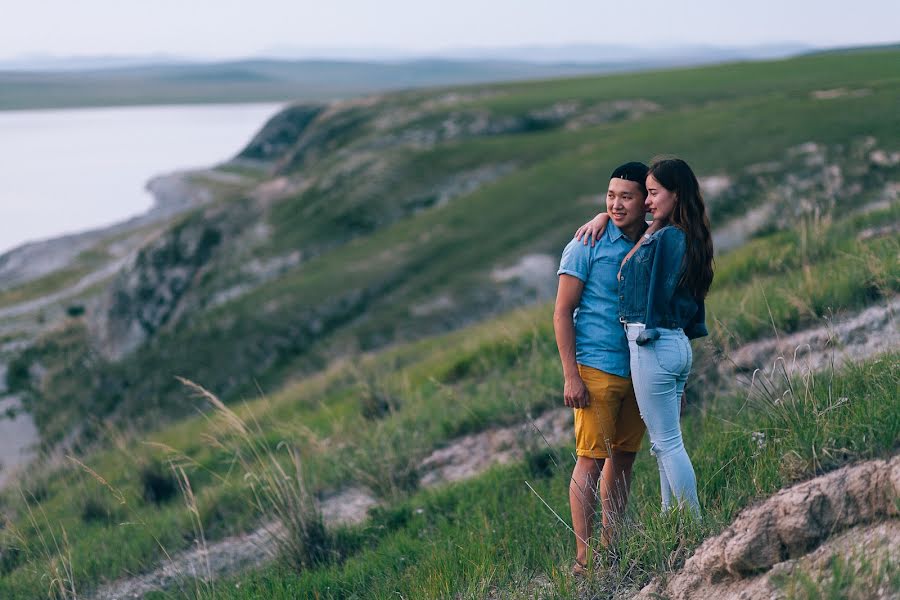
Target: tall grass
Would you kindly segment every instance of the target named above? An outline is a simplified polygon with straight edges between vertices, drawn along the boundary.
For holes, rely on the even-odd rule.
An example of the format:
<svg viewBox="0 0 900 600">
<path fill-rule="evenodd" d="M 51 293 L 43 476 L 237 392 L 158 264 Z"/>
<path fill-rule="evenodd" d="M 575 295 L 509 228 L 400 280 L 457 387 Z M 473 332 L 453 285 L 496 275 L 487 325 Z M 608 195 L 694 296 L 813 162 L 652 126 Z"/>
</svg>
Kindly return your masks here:
<svg viewBox="0 0 900 600">
<path fill-rule="evenodd" d="M 31 560 L 37 559 L 45 564 L 45 570 L 38 575 L 42 586 L 42 596 L 54 600 L 77 600 L 76 579 L 74 574 L 72 553 L 67 532 L 63 525 L 51 523 L 41 506 L 35 501 L 34 497 L 28 498 L 20 488 L 20 493 L 27 516 L 27 523 L 34 535 L 30 536 L 10 521 L 6 521 L 7 536 L 13 540 L 13 545 L 7 546 L 23 553 Z"/>
<path fill-rule="evenodd" d="M 242 477 L 249 487 L 253 505 L 258 512 L 276 545 L 278 558 L 290 567 L 301 570 L 327 562 L 332 556 L 332 546 L 316 497 L 309 491 L 303 471 L 299 450 L 286 442 L 279 442 L 274 449 L 266 441 L 266 436 L 259 423 L 247 423 L 235 412 L 225 405 L 212 393 L 195 383 L 183 378 L 178 378 L 186 387 L 210 403 L 224 427 L 218 436 L 209 438 L 212 443 L 227 450 L 241 467 Z M 286 459 L 287 465 L 281 464 Z"/>
<path fill-rule="evenodd" d="M 655 576 L 677 570 L 701 541 L 729 524 L 740 509 L 788 484 L 850 461 L 894 453 L 900 429 L 896 373 L 900 365 L 900 355 L 889 354 L 860 365 L 849 365 L 838 372 L 809 373 L 800 368 L 771 375 L 765 387 L 757 378 L 749 402 L 744 394 L 721 397 L 684 417 L 685 439 L 697 473 L 705 519 L 700 523 L 682 519 L 679 513 L 660 514 L 657 471 L 651 457 L 642 451 L 636 463 L 632 500 L 624 527 L 601 566 L 579 591 L 567 572 L 574 552 L 571 533 L 552 512 L 568 517 L 567 487 L 572 463 L 537 469 L 527 463 L 494 469 L 478 478 L 436 490 L 422 490 L 373 514 L 373 520 L 356 531 L 369 541 L 342 562 L 296 574 L 269 568 L 234 579 L 241 587 L 223 586 L 223 598 L 242 600 L 259 596 L 282 599 L 308 595 L 323 598 L 367 597 L 476 598 L 486 590 L 496 597 L 610 597 L 631 594 Z"/>
</svg>

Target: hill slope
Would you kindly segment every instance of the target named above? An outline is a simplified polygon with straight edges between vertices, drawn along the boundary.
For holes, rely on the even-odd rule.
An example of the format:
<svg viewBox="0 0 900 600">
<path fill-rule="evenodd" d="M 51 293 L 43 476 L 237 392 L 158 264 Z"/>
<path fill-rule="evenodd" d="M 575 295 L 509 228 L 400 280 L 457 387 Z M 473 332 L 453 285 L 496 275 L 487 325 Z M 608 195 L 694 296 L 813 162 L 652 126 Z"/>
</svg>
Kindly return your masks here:
<svg viewBox="0 0 900 600">
<path fill-rule="evenodd" d="M 576 225 L 595 211 L 609 170 L 621 161 L 669 151 L 684 156 L 702 174 L 716 231 L 731 246 L 750 235 L 804 223 L 810 237 L 785 256 L 768 258 L 769 284 L 807 291 L 803 304 L 789 294 L 767 302 L 756 283 L 737 285 L 758 262 L 718 273 L 716 284 L 729 287 L 711 313 L 745 340 L 764 332 L 773 301 L 786 330 L 796 329 L 833 309 L 861 306 L 898 288 L 889 243 L 864 244 L 885 269 L 865 273 L 862 285 L 816 280 L 796 270 L 807 260 L 829 257 L 831 268 L 862 248 L 851 227 L 837 237 L 844 246 L 832 247 L 816 237 L 828 214 L 847 214 L 896 201 L 900 118 L 895 109 L 900 80 L 896 50 L 683 70 L 397 94 L 319 105 L 298 105 L 273 118 L 234 161 L 218 168 L 241 177 L 200 182 L 214 200 L 184 216 L 139 249 L 126 268 L 87 304 L 87 314 L 40 339 L 11 363 L 10 384 L 27 398 L 46 440 L 58 440 L 87 416 L 152 422 L 187 412 L 174 374 L 203 382 L 229 401 L 254 392 L 257 381 L 267 389 L 290 376 L 313 372 L 338 357 L 450 330 L 549 296 L 554 290 L 556 256 Z"/>
<path fill-rule="evenodd" d="M 700 171 L 718 231 L 734 248 L 720 254 L 708 306 L 712 336 L 697 343 L 684 436 L 697 472 L 705 521 L 691 525 L 660 515 L 655 464 L 647 451 L 637 457 L 630 525 L 607 568 L 586 586 L 593 595 L 627 594 L 680 566 L 703 539 L 721 532 L 740 510 L 786 486 L 855 461 L 896 455 L 900 420 L 896 348 L 833 371 L 776 370 L 767 365 L 780 340 L 742 343 L 809 328 L 825 347 L 813 349 L 816 365 L 835 343 L 861 347 L 858 319 L 827 334 L 831 316 L 860 311 L 896 339 L 896 320 L 890 315 L 900 289 L 897 100 L 900 83 L 895 53 L 875 52 L 671 72 L 389 95 L 351 102 L 294 107 L 272 120 L 235 160 L 209 174 L 185 175 L 207 198 L 145 232 L 120 272 L 77 297 L 84 314 L 60 303 L 0 320 L 11 362 L 8 383 L 25 397 L 48 441 L 72 436 L 73 423 L 82 423 L 74 460 L 31 469 L 20 479 L 26 494 L 0 496 L 7 525 L 0 534 L 0 597 L 33 599 L 53 583 L 56 596 L 91 593 L 128 574 L 150 573 L 173 553 L 245 532 L 361 488 L 378 502 L 361 524 L 311 530 L 317 554 L 297 570 L 272 565 L 218 584 L 189 580 L 181 592 L 200 598 L 395 597 L 577 596 L 577 585 L 568 576 L 572 537 L 547 508 L 566 513 L 569 445 L 555 446 L 536 433 L 498 441 L 497 451 L 525 458 L 445 487 L 439 457 L 467 440 L 500 437 L 559 406 L 561 374 L 549 316 L 556 257 L 574 227 L 595 210 L 609 170 L 622 160 L 671 149 L 684 155 Z M 258 500 L 266 471 L 280 482 L 308 482 L 287 513 Z M 10 309 L 68 286 L 68 274 L 4 292 Z M 120 240 L 107 239 L 75 261 L 73 269 L 104 265 Z M 227 406 L 172 381 L 185 374 L 224 396 Z M 869 582 L 842 575 L 839 589 L 893 583 L 897 577 L 878 571 Z M 734 390 L 730 357 L 739 375 L 757 372 L 752 390 Z M 48 329 L 36 338 L 21 332 L 24 323 Z M 243 463 L 258 450 L 262 463 Z M 302 476 L 289 463 L 302 458 Z"/>
</svg>

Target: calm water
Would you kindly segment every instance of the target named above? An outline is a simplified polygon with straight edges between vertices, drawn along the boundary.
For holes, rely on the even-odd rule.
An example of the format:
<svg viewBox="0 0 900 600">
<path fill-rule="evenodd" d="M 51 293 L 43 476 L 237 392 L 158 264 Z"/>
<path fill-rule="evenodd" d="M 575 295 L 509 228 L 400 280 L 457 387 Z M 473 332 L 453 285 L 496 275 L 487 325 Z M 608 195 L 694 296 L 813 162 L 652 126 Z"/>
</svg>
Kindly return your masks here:
<svg viewBox="0 0 900 600">
<path fill-rule="evenodd" d="M 144 189 L 145 183 L 154 175 L 185 168 L 209 166 L 232 157 L 279 108 L 279 104 L 258 104 L 140 107 L 0 112 L 0 254 L 24 242 L 58 236 L 113 223 L 143 212 L 151 206 L 152 198 Z"/>
</svg>

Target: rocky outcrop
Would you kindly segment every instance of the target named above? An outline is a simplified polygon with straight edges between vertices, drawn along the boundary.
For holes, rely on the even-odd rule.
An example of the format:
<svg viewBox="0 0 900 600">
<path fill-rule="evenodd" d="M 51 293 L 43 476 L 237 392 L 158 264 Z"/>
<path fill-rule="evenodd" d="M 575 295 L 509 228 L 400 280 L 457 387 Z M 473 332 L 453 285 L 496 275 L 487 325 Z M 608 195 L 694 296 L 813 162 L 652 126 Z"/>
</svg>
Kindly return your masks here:
<svg viewBox="0 0 900 600">
<path fill-rule="evenodd" d="M 90 331 L 99 350 L 109 359 L 118 360 L 134 350 L 158 330 L 174 322 L 176 316 L 185 312 L 183 302 L 188 292 L 194 287 L 198 277 L 227 238 L 234 235 L 244 224 L 253 221 L 244 219 L 243 211 L 226 210 L 214 206 L 201 213 L 197 213 L 146 244 L 136 253 L 131 264 L 122 269 L 103 296 L 90 309 Z"/>
<path fill-rule="evenodd" d="M 769 375 L 776 367 L 776 363 L 782 356 L 789 373 L 804 370 L 817 371 L 833 365 L 837 368 L 846 363 L 856 361 L 900 347 L 900 332 L 896 316 L 900 309 L 900 296 L 896 296 L 885 302 L 868 308 L 856 314 L 829 321 L 826 325 L 800 331 L 790 335 L 765 339 L 743 345 L 729 355 L 729 361 L 720 363 L 719 369 L 724 376 L 734 372 L 750 373 L 760 367 Z"/>
<path fill-rule="evenodd" d="M 293 147 L 312 121 L 326 108 L 322 104 L 297 104 L 284 109 L 272 117 L 237 156 L 237 160 L 247 160 L 271 162 L 277 160 L 286 154 L 289 149 Z"/>
<path fill-rule="evenodd" d="M 849 466 L 783 490 L 760 504 L 743 511 L 723 533 L 703 543 L 680 571 L 664 583 L 655 580 L 636 597 L 646 599 L 663 597 L 672 600 L 698 600 L 712 598 L 733 598 L 772 597 L 772 586 L 761 586 L 758 578 L 770 573 L 778 565 L 800 559 L 817 548 L 834 535 L 852 528 L 897 518 L 900 513 L 897 502 L 900 497 L 900 455 L 888 460 L 876 460 Z M 747 588 L 767 590 L 763 596 L 743 594 Z M 784 572 L 787 567 L 781 565 L 775 572 Z"/>
</svg>

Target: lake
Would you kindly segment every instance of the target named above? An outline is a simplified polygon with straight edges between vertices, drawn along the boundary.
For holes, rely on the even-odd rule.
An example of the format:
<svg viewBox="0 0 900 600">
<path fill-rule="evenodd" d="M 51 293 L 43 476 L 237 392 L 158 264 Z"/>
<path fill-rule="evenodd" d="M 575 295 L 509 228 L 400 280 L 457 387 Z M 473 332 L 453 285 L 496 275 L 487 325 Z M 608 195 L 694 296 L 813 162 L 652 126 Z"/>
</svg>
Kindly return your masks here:
<svg viewBox="0 0 900 600">
<path fill-rule="evenodd" d="M 180 169 L 210 166 L 233 157 L 282 105 L 273 103 L 248 104 L 157 106 L 27 111 L 0 111 L 0 254 L 27 241 L 39 240 L 111 224 L 141 213 L 151 206 L 153 199 L 144 189 L 146 182 L 155 175 Z"/>
</svg>

